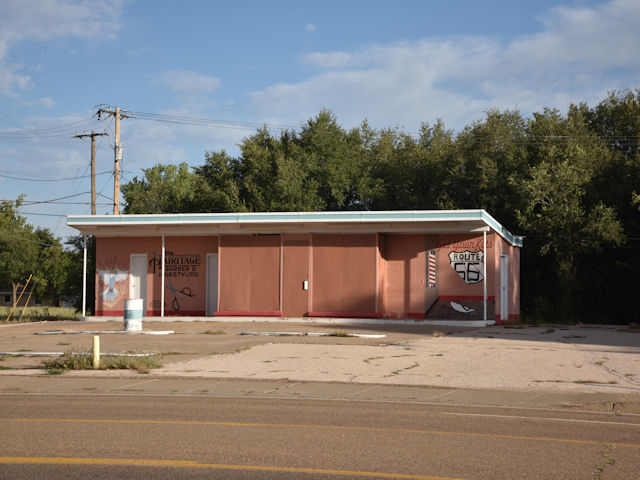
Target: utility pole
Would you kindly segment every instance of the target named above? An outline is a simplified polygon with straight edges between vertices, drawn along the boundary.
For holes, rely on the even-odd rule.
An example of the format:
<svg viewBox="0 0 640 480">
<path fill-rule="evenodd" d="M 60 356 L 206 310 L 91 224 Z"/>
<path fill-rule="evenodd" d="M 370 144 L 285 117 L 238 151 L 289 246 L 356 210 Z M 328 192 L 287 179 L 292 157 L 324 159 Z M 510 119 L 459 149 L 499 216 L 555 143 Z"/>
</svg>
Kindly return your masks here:
<svg viewBox="0 0 640 480">
<path fill-rule="evenodd" d="M 120 164 L 122 160 L 122 147 L 120 141 L 120 122 L 121 118 L 135 118 L 135 116 L 126 110 L 121 110 L 120 107 L 111 107 L 104 105 L 100 105 L 97 114 L 99 120 L 102 114 L 114 116 L 115 120 L 115 134 L 114 157 L 114 193 L 113 214 L 118 216 L 119 212 L 120 175 Z"/>
<path fill-rule="evenodd" d="M 105 136 L 109 134 L 105 133 L 97 133 L 93 130 L 90 134 L 88 133 L 74 135 L 74 138 L 80 138 L 91 137 L 91 214 L 94 215 L 96 214 L 96 185 L 95 181 L 96 169 L 96 152 L 95 137 L 100 136 Z"/>
</svg>

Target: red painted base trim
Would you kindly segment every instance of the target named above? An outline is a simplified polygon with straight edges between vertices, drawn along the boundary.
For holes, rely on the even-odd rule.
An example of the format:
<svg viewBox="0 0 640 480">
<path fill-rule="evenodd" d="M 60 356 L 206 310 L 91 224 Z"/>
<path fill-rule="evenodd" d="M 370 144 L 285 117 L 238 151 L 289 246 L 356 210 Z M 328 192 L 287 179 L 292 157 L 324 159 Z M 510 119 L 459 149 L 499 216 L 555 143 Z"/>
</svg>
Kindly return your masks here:
<svg viewBox="0 0 640 480">
<path fill-rule="evenodd" d="M 213 316 L 264 316 L 283 317 L 284 315 L 282 311 L 216 311 Z"/>
<path fill-rule="evenodd" d="M 205 316 L 206 312 L 204 310 L 184 311 L 173 311 L 165 310 L 164 315 L 165 317 L 170 316 Z M 147 314 L 153 316 L 161 316 L 161 310 L 154 310 Z"/>
<path fill-rule="evenodd" d="M 508 321 L 503 321 L 498 313 L 495 317 L 495 321 L 497 325 L 503 325 L 509 323 L 515 323 L 519 322 L 520 318 L 520 314 L 516 314 L 509 314 L 508 317 Z"/>
<path fill-rule="evenodd" d="M 445 301 L 483 301 L 484 297 L 482 296 L 439 296 L 439 299 Z M 495 301 L 495 296 L 487 296 L 487 300 L 490 301 Z"/>
<path fill-rule="evenodd" d="M 406 313 L 395 312 L 391 312 L 383 315 L 387 318 L 396 319 L 408 318 L 417 319 L 425 319 L 426 316 L 425 313 L 414 313 L 410 312 Z"/>
<path fill-rule="evenodd" d="M 367 312 L 308 312 L 307 317 L 318 317 L 341 318 L 381 318 L 385 315 L 381 313 Z"/>
<path fill-rule="evenodd" d="M 167 316 L 205 316 L 205 311 L 196 310 L 192 311 L 171 311 L 165 310 L 164 315 Z M 95 316 L 120 316 L 124 317 L 124 310 L 97 310 Z M 161 316 L 161 310 L 149 310 L 142 316 Z"/>
<path fill-rule="evenodd" d="M 95 315 L 96 316 L 120 316 L 124 317 L 124 311 L 122 310 L 96 310 Z"/>
</svg>

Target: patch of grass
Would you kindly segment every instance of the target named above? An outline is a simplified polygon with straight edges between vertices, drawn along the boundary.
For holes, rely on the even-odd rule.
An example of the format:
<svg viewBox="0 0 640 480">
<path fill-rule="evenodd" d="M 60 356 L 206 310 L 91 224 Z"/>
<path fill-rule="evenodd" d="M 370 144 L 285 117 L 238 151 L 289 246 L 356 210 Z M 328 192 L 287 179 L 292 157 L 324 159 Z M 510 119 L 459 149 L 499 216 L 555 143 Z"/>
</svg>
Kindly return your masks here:
<svg viewBox="0 0 640 480">
<path fill-rule="evenodd" d="M 105 355 L 101 356 L 99 370 L 116 369 L 132 369 L 136 370 L 140 373 L 149 373 L 150 369 L 157 368 L 161 366 L 160 360 L 155 356 L 132 357 L 122 356 L 109 356 Z M 57 358 L 43 361 L 43 365 L 49 374 L 59 374 L 69 370 L 93 370 L 93 359 L 91 353 L 82 353 L 76 354 L 68 352 Z"/>
<path fill-rule="evenodd" d="M 430 355 L 432 356 L 443 356 L 443 355 L 442 353 L 439 353 L 435 354 Z"/>
<path fill-rule="evenodd" d="M 446 333 L 439 331 L 434 331 L 432 334 L 433 337 L 442 337 L 446 336 Z"/>
<path fill-rule="evenodd" d="M 80 314 L 74 308 L 45 306 L 34 306 L 26 308 L 23 315 L 22 313 L 23 307 L 18 307 L 14 310 L 9 323 L 23 323 L 41 321 L 49 321 L 76 320 Z M 8 316 L 12 307 L 3 307 L 0 307 L 0 321 L 4 322 Z"/>
<path fill-rule="evenodd" d="M 340 330 L 336 330 L 333 335 L 333 336 L 340 337 L 347 337 L 349 336 L 348 332 Z"/>
<path fill-rule="evenodd" d="M 0 370 L 11 370 L 12 368 L 13 367 L 8 367 L 4 365 L 0 365 Z"/>
<path fill-rule="evenodd" d="M 28 349 L 19 349 L 18 352 L 30 352 L 34 350 Z"/>
<path fill-rule="evenodd" d="M 4 390 L 5 392 L 18 393 L 27 393 L 27 390 L 23 388 L 19 387 L 11 387 Z"/>
<path fill-rule="evenodd" d="M 222 335 L 226 333 L 224 330 L 207 330 L 203 332 L 203 334 L 214 335 Z"/>
<path fill-rule="evenodd" d="M 239 353 L 243 351 L 249 350 L 251 347 L 250 345 L 247 345 L 236 348 L 233 352 L 234 353 Z"/>
</svg>

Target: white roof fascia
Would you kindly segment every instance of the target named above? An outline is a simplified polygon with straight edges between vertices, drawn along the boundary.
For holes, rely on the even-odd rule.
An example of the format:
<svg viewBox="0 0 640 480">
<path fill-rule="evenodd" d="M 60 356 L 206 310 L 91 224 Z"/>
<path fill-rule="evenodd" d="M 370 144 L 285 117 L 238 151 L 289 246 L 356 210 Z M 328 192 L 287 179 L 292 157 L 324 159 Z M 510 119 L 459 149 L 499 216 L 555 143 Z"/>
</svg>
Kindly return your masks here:
<svg viewBox="0 0 640 480">
<path fill-rule="evenodd" d="M 242 213 L 197 213 L 163 214 L 113 215 L 69 215 L 66 224 L 81 231 L 99 227 L 179 226 L 234 225 L 284 225 L 293 223 L 298 224 L 324 224 L 397 223 L 462 222 L 480 222 L 490 227 L 514 246 L 522 247 L 522 237 L 514 236 L 483 209 L 469 210 L 358 211 L 324 212 L 264 212 Z"/>
</svg>

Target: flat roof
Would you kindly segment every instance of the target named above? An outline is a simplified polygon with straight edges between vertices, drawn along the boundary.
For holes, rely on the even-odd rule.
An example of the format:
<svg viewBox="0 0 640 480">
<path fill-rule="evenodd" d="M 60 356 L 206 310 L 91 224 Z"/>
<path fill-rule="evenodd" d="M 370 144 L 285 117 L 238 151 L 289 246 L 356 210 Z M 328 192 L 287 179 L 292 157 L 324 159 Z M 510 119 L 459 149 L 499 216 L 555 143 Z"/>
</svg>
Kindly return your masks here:
<svg viewBox="0 0 640 480">
<path fill-rule="evenodd" d="M 482 208 L 472 210 L 431 210 L 383 211 L 281 212 L 149 214 L 121 215 L 71 215 L 67 217 L 67 225 L 77 229 L 85 234 L 97 236 L 176 235 L 214 235 L 218 234 L 296 232 L 322 233 L 339 231 L 348 232 L 390 232 L 461 233 L 479 232 L 488 227 L 500 235 L 512 245 L 522 247 L 524 238 L 512 234 Z"/>
</svg>

